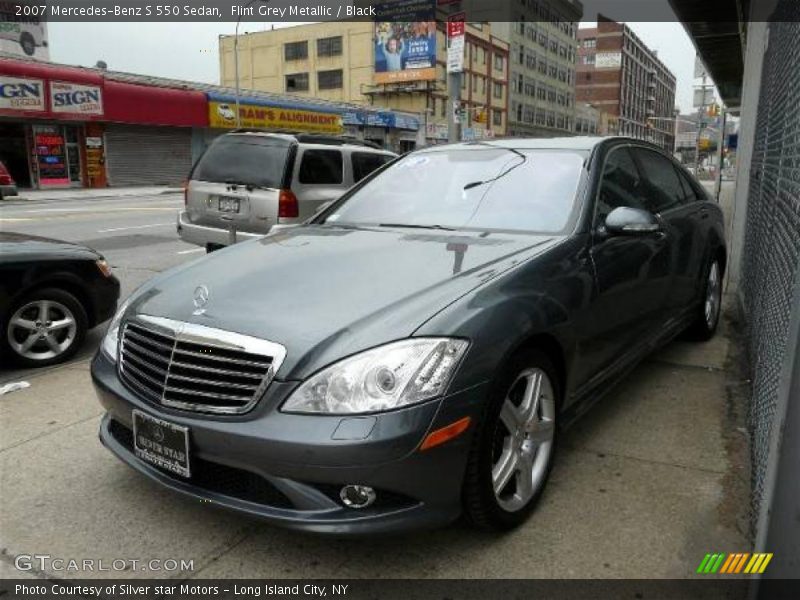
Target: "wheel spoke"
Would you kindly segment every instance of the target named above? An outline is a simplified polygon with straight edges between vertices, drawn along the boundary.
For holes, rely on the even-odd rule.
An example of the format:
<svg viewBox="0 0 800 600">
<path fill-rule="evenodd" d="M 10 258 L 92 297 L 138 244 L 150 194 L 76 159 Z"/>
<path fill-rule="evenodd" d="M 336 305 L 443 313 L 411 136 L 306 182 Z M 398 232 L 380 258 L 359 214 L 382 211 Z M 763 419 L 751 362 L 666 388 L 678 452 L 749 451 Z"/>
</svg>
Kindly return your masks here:
<svg viewBox="0 0 800 600">
<path fill-rule="evenodd" d="M 528 424 L 534 419 L 538 412 L 539 404 L 539 400 L 541 396 L 542 378 L 541 372 L 537 371 L 529 376 L 527 382 L 523 398 L 519 408 L 520 418 L 523 424 Z"/>
<path fill-rule="evenodd" d="M 517 408 L 509 398 L 506 398 L 501 408 L 500 419 L 511 434 L 521 425 L 522 421 L 520 414 Z"/>
<path fill-rule="evenodd" d="M 29 351 L 31 347 L 35 344 L 38 339 L 38 334 L 30 334 L 26 339 L 19 347 L 19 352 L 22 353 Z"/>
<path fill-rule="evenodd" d="M 52 322 L 49 328 L 51 331 L 66 328 L 71 326 L 76 322 L 71 317 L 67 317 L 57 321 Z"/>
<path fill-rule="evenodd" d="M 554 426 L 552 419 L 543 419 L 536 422 L 535 426 L 529 431 L 529 439 L 537 445 L 553 440 Z"/>
<path fill-rule="evenodd" d="M 495 494 L 500 494 L 505 487 L 506 487 L 517 470 L 519 458 L 516 452 L 508 445 L 504 450 L 500 458 L 493 468 L 492 473 L 492 477 Z"/>
<path fill-rule="evenodd" d="M 533 461 L 535 453 L 523 453 L 520 462 L 520 467 L 517 473 L 517 481 L 516 494 L 523 502 L 527 502 L 533 492 Z"/>
<path fill-rule="evenodd" d="M 39 313 L 39 319 L 43 322 L 49 321 L 51 304 L 49 300 L 43 300 L 38 303 Z"/>
<path fill-rule="evenodd" d="M 48 333 L 45 337 L 45 341 L 52 351 L 56 353 L 61 353 L 61 346 L 58 342 L 52 335 Z"/>
<path fill-rule="evenodd" d="M 11 324 L 17 327 L 27 330 L 32 331 L 36 329 L 36 325 L 34 321 L 20 317 L 15 317 L 11 322 Z"/>
</svg>

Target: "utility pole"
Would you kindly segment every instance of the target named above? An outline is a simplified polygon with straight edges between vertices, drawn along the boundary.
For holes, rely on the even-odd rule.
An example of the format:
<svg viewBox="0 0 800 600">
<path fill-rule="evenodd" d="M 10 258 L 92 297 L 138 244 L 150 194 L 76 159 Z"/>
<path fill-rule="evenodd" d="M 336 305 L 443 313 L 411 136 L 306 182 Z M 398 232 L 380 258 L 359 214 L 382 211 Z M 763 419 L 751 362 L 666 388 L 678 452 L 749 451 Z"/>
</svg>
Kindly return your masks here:
<svg viewBox="0 0 800 600">
<path fill-rule="evenodd" d="M 447 74 L 447 97 L 451 104 L 448 111 L 448 142 L 453 143 L 460 141 L 461 137 L 460 119 L 461 115 L 461 84 L 463 73 L 464 56 L 466 29 L 466 15 L 462 12 L 457 12 L 460 8 L 460 2 L 449 6 L 449 14 L 447 24 L 446 38 L 448 47 Z"/>
</svg>

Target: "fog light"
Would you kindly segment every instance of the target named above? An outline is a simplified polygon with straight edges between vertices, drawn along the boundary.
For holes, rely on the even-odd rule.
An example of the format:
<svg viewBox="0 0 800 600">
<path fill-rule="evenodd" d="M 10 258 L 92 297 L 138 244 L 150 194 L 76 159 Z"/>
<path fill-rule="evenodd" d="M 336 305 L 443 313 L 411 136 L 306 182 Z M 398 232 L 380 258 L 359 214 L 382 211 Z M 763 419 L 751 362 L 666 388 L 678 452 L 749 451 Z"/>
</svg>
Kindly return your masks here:
<svg viewBox="0 0 800 600">
<path fill-rule="evenodd" d="M 350 484 L 343 487 L 340 492 L 340 497 L 344 505 L 350 508 L 357 509 L 365 508 L 373 504 L 376 499 L 376 494 L 373 488 L 366 486 Z"/>
</svg>

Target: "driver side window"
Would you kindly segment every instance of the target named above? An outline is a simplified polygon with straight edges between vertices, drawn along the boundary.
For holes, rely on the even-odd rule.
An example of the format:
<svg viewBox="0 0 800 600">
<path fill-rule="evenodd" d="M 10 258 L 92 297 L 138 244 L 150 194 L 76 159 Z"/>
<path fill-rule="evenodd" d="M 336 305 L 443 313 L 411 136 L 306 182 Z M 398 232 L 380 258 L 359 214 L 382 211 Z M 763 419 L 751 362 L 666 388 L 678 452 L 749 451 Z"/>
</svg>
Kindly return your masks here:
<svg viewBox="0 0 800 600">
<path fill-rule="evenodd" d="M 602 176 L 595 214 L 595 227 L 604 225 L 606 218 L 611 211 L 619 207 L 647 209 L 642 196 L 643 190 L 642 180 L 638 169 L 628 149 L 622 147 L 611 151 L 607 158 Z"/>
</svg>

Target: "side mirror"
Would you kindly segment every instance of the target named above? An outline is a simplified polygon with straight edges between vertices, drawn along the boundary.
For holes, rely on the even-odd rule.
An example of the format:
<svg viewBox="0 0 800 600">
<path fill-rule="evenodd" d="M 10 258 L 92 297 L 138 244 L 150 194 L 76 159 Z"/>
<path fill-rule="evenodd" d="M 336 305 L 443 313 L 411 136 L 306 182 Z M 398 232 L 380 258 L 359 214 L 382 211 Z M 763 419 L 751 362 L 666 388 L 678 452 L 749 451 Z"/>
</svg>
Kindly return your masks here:
<svg viewBox="0 0 800 600">
<path fill-rule="evenodd" d="M 623 235 L 627 236 L 646 235 L 661 231 L 661 225 L 656 216 L 652 213 L 646 210 L 627 207 L 617 207 L 606 217 L 605 226 L 606 232 L 610 235 Z"/>
</svg>

